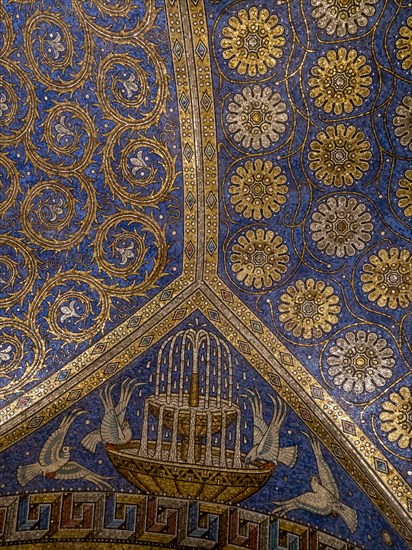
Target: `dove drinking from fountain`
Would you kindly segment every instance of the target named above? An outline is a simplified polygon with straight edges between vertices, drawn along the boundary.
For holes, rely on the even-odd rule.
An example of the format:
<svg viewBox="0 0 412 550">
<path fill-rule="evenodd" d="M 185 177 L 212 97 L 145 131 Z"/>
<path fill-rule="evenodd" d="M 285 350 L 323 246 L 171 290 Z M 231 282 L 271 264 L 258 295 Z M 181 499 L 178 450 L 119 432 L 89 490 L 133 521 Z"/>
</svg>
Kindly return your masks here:
<svg viewBox="0 0 412 550">
<path fill-rule="evenodd" d="M 274 406 L 272 420 L 268 426 L 263 417 L 262 404 L 262 400 L 258 391 L 246 390 L 251 394 L 247 397 L 251 404 L 254 421 L 253 446 L 246 457 L 245 462 L 246 465 L 251 464 L 260 468 L 271 468 L 278 463 L 282 463 L 289 467 L 293 467 L 296 461 L 297 455 L 297 446 L 280 447 L 279 442 L 279 432 L 286 415 L 286 408 L 283 402 L 278 398 L 274 398 L 269 394 Z"/>
<path fill-rule="evenodd" d="M 129 402 L 134 390 L 142 384 L 128 378 L 122 382 L 121 387 L 119 401 L 115 407 L 112 394 L 116 385 L 106 386 L 100 393 L 100 397 L 104 407 L 104 413 L 100 428 L 93 431 L 86 435 L 81 442 L 86 449 L 94 453 L 99 443 L 102 442 L 109 445 L 123 445 L 129 443 L 132 438 L 132 430 L 126 417 L 126 413 Z"/>
</svg>

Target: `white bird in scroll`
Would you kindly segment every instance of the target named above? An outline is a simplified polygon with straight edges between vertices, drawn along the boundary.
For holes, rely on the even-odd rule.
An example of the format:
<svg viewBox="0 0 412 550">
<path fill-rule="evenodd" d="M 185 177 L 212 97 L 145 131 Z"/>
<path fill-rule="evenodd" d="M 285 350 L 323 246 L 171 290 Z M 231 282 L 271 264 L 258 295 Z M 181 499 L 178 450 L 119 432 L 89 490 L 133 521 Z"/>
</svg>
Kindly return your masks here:
<svg viewBox="0 0 412 550">
<path fill-rule="evenodd" d="M 311 477 L 311 485 L 312 491 L 282 502 L 271 501 L 278 506 L 274 508 L 273 512 L 282 516 L 293 510 L 298 509 L 303 510 L 324 516 L 331 515 L 339 515 L 347 525 L 351 532 L 355 532 L 358 524 L 357 511 L 341 502 L 340 497 L 339 490 L 334 477 L 329 466 L 323 457 L 319 441 L 312 436 L 304 433 L 310 440 L 317 463 L 318 477 Z"/>
<path fill-rule="evenodd" d="M 76 409 L 64 416 L 59 426 L 49 437 L 45 443 L 40 453 L 38 462 L 25 465 L 20 465 L 17 470 L 17 478 L 20 484 L 24 486 L 37 476 L 44 476 L 45 478 L 61 480 L 69 480 L 84 479 L 94 484 L 101 489 L 107 488 L 112 489 L 106 480 L 111 479 L 95 473 L 74 461 L 70 461 L 70 455 L 71 447 L 64 445 L 64 441 L 71 425 L 78 416 L 86 412 L 82 410 Z"/>
<path fill-rule="evenodd" d="M 277 463 L 282 463 L 291 468 L 293 467 L 296 461 L 298 449 L 296 445 L 285 447 L 280 447 L 279 442 L 279 433 L 286 416 L 286 407 L 282 400 L 269 394 L 273 404 L 273 413 L 271 422 L 268 425 L 263 418 L 262 400 L 258 390 L 248 390 L 249 394 L 247 397 L 251 404 L 254 422 L 253 441 L 253 447 L 246 456 L 245 463 L 247 465 L 251 464 L 260 468 L 267 468 L 272 469 Z"/>
<path fill-rule="evenodd" d="M 102 442 L 106 444 L 115 445 L 123 445 L 129 443 L 132 438 L 132 430 L 126 415 L 127 410 L 130 399 L 135 389 L 142 384 L 128 378 L 122 382 L 118 404 L 115 406 L 113 402 L 113 391 L 117 385 L 114 384 L 107 386 L 100 392 L 100 397 L 104 407 L 104 414 L 100 428 L 93 431 L 88 434 L 82 439 L 81 443 L 85 448 L 91 452 L 95 452 L 98 444 Z"/>
</svg>

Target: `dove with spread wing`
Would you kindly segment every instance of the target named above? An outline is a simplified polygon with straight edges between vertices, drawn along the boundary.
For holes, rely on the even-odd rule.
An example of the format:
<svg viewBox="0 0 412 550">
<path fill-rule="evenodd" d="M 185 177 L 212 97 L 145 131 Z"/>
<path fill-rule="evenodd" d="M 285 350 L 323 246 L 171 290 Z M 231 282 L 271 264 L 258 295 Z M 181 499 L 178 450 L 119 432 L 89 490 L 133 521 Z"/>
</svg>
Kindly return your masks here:
<svg viewBox="0 0 412 550">
<path fill-rule="evenodd" d="M 272 420 L 268 426 L 263 417 L 262 398 L 257 390 L 247 390 L 250 395 L 247 396 L 251 404 L 254 422 L 253 447 L 246 456 L 245 463 L 247 465 L 251 464 L 260 468 L 271 468 L 278 463 L 282 463 L 289 467 L 293 467 L 296 461 L 297 455 L 297 446 L 280 447 L 279 440 L 279 433 L 283 422 L 286 416 L 286 407 L 281 399 L 273 397 L 269 394 L 274 406 Z"/>
<path fill-rule="evenodd" d="M 357 515 L 357 511 L 343 503 L 340 499 L 339 491 L 334 477 L 327 463 L 323 457 L 319 441 L 313 437 L 305 433 L 310 440 L 317 463 L 318 475 L 311 478 L 311 487 L 312 491 L 305 493 L 286 501 L 281 502 L 271 501 L 278 506 L 272 511 L 282 516 L 293 510 L 298 509 L 303 510 L 324 516 L 333 515 L 339 515 L 344 521 L 352 533 L 356 531 L 358 522 Z"/>
<path fill-rule="evenodd" d="M 129 423 L 126 417 L 126 413 L 129 402 L 134 390 L 142 384 L 128 378 L 122 382 L 118 404 L 115 406 L 113 402 L 113 391 L 116 385 L 106 386 L 100 393 L 100 397 L 104 407 L 104 413 L 100 428 L 93 431 L 86 435 L 81 442 L 86 449 L 94 453 L 97 447 L 100 442 L 111 445 L 121 445 L 129 443 L 132 438 L 132 431 Z"/>
<path fill-rule="evenodd" d="M 50 479 L 68 480 L 83 479 L 92 483 L 101 489 L 107 488 L 112 489 L 106 480 L 111 479 L 95 473 L 74 461 L 70 460 L 71 451 L 71 447 L 64 445 L 64 441 L 71 425 L 77 417 L 87 411 L 77 409 L 64 416 L 59 426 L 49 437 L 45 443 L 40 453 L 38 462 L 19 466 L 17 470 L 17 478 L 19 483 L 24 486 L 37 476 L 43 476 Z"/>
</svg>

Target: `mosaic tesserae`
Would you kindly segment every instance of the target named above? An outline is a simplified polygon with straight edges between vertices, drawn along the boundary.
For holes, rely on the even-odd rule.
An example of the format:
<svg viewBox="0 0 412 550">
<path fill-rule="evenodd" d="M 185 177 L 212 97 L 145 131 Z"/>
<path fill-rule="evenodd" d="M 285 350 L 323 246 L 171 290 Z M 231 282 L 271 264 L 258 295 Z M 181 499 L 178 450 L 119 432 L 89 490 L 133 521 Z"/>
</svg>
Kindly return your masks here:
<svg viewBox="0 0 412 550">
<path fill-rule="evenodd" d="M 406 550 L 412 547 L 412 231 L 412 5 L 405 0 L 282 0 L 267 2 L 211 0 L 1 0 L 0 5 L 0 548 L 83 550 L 139 548 L 289 550 Z"/>
</svg>

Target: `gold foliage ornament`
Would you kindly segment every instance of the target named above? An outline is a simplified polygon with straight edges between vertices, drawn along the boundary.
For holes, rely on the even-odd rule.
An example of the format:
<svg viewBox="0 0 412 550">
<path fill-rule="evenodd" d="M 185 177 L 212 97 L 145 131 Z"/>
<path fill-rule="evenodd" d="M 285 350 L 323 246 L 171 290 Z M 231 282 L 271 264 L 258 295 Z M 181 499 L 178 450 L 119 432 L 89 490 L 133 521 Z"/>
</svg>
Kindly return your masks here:
<svg viewBox="0 0 412 550">
<path fill-rule="evenodd" d="M 108 117 L 119 123 L 126 123 L 137 129 L 142 129 L 158 122 L 161 114 L 165 112 L 167 99 L 169 95 L 168 86 L 168 77 L 158 56 L 146 46 L 145 51 L 154 66 L 156 83 L 153 88 L 157 87 L 156 97 L 150 102 L 154 105 L 146 112 L 141 112 L 141 107 L 147 103 L 150 89 L 147 79 L 147 73 L 142 67 L 138 59 L 126 54 L 118 54 L 110 53 L 100 62 L 97 79 L 97 94 L 101 107 Z M 132 113 L 124 114 L 120 109 L 127 110 L 133 109 Z"/>
<path fill-rule="evenodd" d="M 36 12 L 28 19 L 24 35 L 25 43 L 25 53 L 27 62 L 37 79 L 48 88 L 61 92 L 73 92 L 84 84 L 90 73 L 93 51 L 93 44 L 92 35 L 83 28 L 81 18 L 77 23 L 83 31 L 84 43 L 82 48 L 83 58 L 78 64 L 78 71 L 73 70 L 74 62 L 74 56 L 81 48 L 76 48 L 73 38 L 73 30 L 64 20 L 55 13 L 45 12 Z M 43 65 L 49 67 L 49 75 L 39 64 L 40 57 Z M 64 74 L 68 69 L 72 69 L 70 78 L 65 78 Z"/>
<path fill-rule="evenodd" d="M 242 281 L 246 286 L 258 289 L 271 286 L 275 282 L 279 281 L 281 277 L 287 270 L 287 264 L 289 260 L 288 247 L 283 243 L 283 239 L 270 230 L 266 231 L 260 228 L 256 230 L 249 229 L 245 235 L 241 235 L 233 246 L 230 257 L 232 264 L 232 269 L 236 274 L 237 281 Z"/>
<path fill-rule="evenodd" d="M 0 307 L 8 308 L 20 303 L 24 300 L 27 294 L 31 291 L 38 276 L 38 262 L 32 250 L 21 240 L 9 235 L 4 234 L 0 236 Z"/>
<path fill-rule="evenodd" d="M 6 399 L 37 379 L 37 373 L 45 367 L 47 342 L 53 337 L 67 344 L 83 344 L 102 332 L 110 318 L 112 298 L 141 295 L 156 284 L 158 278 L 165 274 L 168 250 L 165 233 L 153 217 L 136 212 L 136 208 L 155 207 L 173 190 L 177 174 L 174 160 L 165 144 L 153 138 L 136 137 L 136 130 L 147 130 L 159 121 L 169 97 L 169 75 L 160 49 L 144 36 L 152 28 L 159 11 L 154 0 L 148 0 L 137 6 L 130 0 L 92 0 L 88 3 L 72 0 L 73 13 L 67 17 L 39 6 L 24 13 L 25 25 L 20 25 L 23 38 L 22 53 L 13 50 L 16 34 L 13 30 L 12 19 L 0 4 L 1 31 L 0 50 L 0 140 L 3 147 L 25 147 L 24 156 L 18 148 L 17 158 L 25 157 L 15 165 L 4 152 L 0 152 L 1 185 L 0 217 L 18 205 L 21 230 L 29 244 L 7 233 L 0 236 L 0 306 L 6 310 L 18 304 L 29 305 L 24 321 L 11 314 L 7 319 L 0 318 L 0 399 Z M 32 245 L 54 251 L 73 249 L 87 237 L 96 221 L 97 199 L 93 183 L 83 172 L 90 164 L 99 144 L 97 120 L 87 104 L 80 104 L 95 61 L 97 73 L 97 96 L 105 116 L 116 124 L 103 146 L 103 169 L 114 194 L 127 204 L 128 211 L 115 214 L 100 225 L 94 243 L 98 275 L 72 268 L 39 278 L 40 267 Z M 120 44 L 134 45 L 147 63 L 139 61 L 127 53 L 105 55 L 94 61 L 96 36 Z M 18 170 L 27 162 L 30 167 L 29 177 L 41 169 L 47 176 L 39 181 L 31 178 L 21 203 L 15 203 L 21 190 Z M 117 182 L 118 166 L 110 166 L 117 137 L 128 131 L 130 139 L 125 139 L 120 146 L 119 161 L 125 182 Z M 99 247 L 99 239 L 106 244 L 118 261 L 111 263 Z M 124 18 L 118 31 L 111 31 L 110 18 Z M 105 15 L 100 20 L 89 15 L 92 3 Z M 47 97 L 44 90 L 36 89 L 36 83 L 58 93 Z M 122 74 L 116 72 L 121 65 L 129 74 L 122 84 Z M 48 102 L 40 110 L 38 96 Z M 20 4 L 30 4 L 30 0 L 19 0 Z M 17 61 L 7 58 L 11 54 L 16 57 Z M 72 25 L 78 23 L 76 34 Z M 16 310 L 23 316 L 23 308 Z"/>
<path fill-rule="evenodd" d="M 17 196 L 20 190 L 20 183 L 19 174 L 16 168 L 14 163 L 4 154 L 0 152 L 0 167 L 3 167 L 6 175 L 6 177 L 2 179 L 2 184 L 3 188 L 4 198 L 0 203 L 0 216 L 2 216 L 14 203 Z M 8 185 L 5 183 L 9 181 Z"/>
<path fill-rule="evenodd" d="M 288 287 L 286 293 L 281 295 L 278 307 L 280 322 L 284 324 L 285 331 L 291 332 L 296 337 L 302 337 L 305 339 L 320 338 L 323 334 L 331 331 L 334 325 L 338 323 L 338 315 L 341 310 L 339 303 L 339 297 L 336 295 L 332 286 L 327 286 L 324 281 L 318 281 L 311 278 L 305 280 L 298 280 L 295 284 Z"/>
<path fill-rule="evenodd" d="M 400 449 L 412 449 L 412 395 L 411 390 L 408 386 L 403 386 L 396 392 L 389 394 L 389 400 L 384 402 L 382 406 L 382 412 L 378 415 L 381 422 L 381 428 L 387 435 L 387 439 L 391 442 L 396 442 Z"/>
<path fill-rule="evenodd" d="M 155 206 L 167 197 L 173 188 L 177 174 L 174 159 L 165 145 L 158 140 L 144 137 L 139 135 L 132 137 L 128 136 L 125 146 L 121 148 L 120 159 L 116 157 L 115 148 L 121 139 L 123 132 L 129 132 L 123 128 L 116 128 L 109 137 L 103 150 L 103 167 L 105 178 L 113 193 L 125 203 L 129 203 L 137 207 Z M 116 165 L 116 169 L 112 166 L 112 162 Z M 143 155 L 144 149 L 147 154 Z"/>
<path fill-rule="evenodd" d="M 0 19 L 1 23 L 4 27 L 5 32 L 2 35 L 2 44 L 0 50 L 0 57 L 3 62 L 10 53 L 15 39 L 15 33 L 13 30 L 13 25 L 11 17 L 5 9 L 2 3 L 0 3 Z"/>
<path fill-rule="evenodd" d="M 369 96 L 372 82 L 370 66 L 366 64 L 366 59 L 365 55 L 360 55 L 353 49 L 348 51 L 344 48 L 339 48 L 338 52 L 329 49 L 325 57 L 319 57 L 317 65 L 311 69 L 312 77 L 308 82 L 310 89 L 310 96 L 315 98 L 315 105 L 321 108 L 327 113 L 334 112 L 336 116 L 342 114 L 342 112 L 351 113 L 355 107 L 360 107 L 364 99 Z"/>
<path fill-rule="evenodd" d="M 25 143 L 27 152 L 33 163 L 47 173 L 65 174 L 77 170 L 84 170 L 90 162 L 98 144 L 97 131 L 94 123 L 88 112 L 75 102 L 57 102 L 48 112 L 43 128 L 44 139 L 50 151 L 60 158 L 66 158 L 70 157 L 71 163 L 67 165 L 64 159 L 60 162 L 52 162 L 49 158 L 45 158 L 39 154 L 36 145 L 27 133 Z"/>
<path fill-rule="evenodd" d="M 315 173 L 315 177 L 327 186 L 332 185 L 338 187 L 345 185 L 350 186 L 357 180 L 359 180 L 369 168 L 369 161 L 372 156 L 370 149 L 370 143 L 365 138 L 365 134 L 353 126 L 345 127 L 342 123 L 335 126 L 328 126 L 325 130 L 317 134 L 316 139 L 311 142 L 309 155 L 310 169 Z"/>
<path fill-rule="evenodd" d="M 286 178 L 281 172 L 281 168 L 273 165 L 271 161 L 268 160 L 264 162 L 260 159 L 253 161 L 247 160 L 244 165 L 239 166 L 230 181 L 229 192 L 231 196 L 230 201 L 234 205 L 237 212 L 242 214 L 246 218 L 252 218 L 256 220 L 263 218 L 270 218 L 273 213 L 279 212 L 280 208 L 286 203 L 286 197 L 288 190 L 286 183 Z"/>
<path fill-rule="evenodd" d="M 29 307 L 28 318 L 30 323 L 34 325 L 41 309 L 47 304 L 48 311 L 45 317 L 48 325 L 48 329 L 55 337 L 64 341 L 80 343 L 91 338 L 100 332 L 109 318 L 110 310 L 110 300 L 106 285 L 100 280 L 89 273 L 72 269 L 65 272 L 58 273 L 47 281 L 31 303 Z"/>
<path fill-rule="evenodd" d="M 18 64 L 7 59 L 2 59 L 0 69 L 0 87 L 2 91 L 0 94 L 0 140 L 3 147 L 13 144 L 21 140 L 23 136 L 28 134 L 33 127 L 37 112 L 37 108 L 38 102 L 34 86 L 30 78 L 26 72 L 22 70 Z M 26 98 L 23 100 L 19 98 Z"/>
<path fill-rule="evenodd" d="M 95 190 L 91 182 L 80 174 L 75 175 L 79 182 L 81 191 L 86 193 L 84 208 L 85 213 L 83 219 L 76 223 L 75 218 L 79 200 L 75 196 L 74 189 L 60 181 L 51 180 L 38 183 L 29 189 L 22 204 L 21 216 L 22 230 L 32 242 L 47 249 L 58 250 L 72 248 L 81 242 L 88 233 L 96 217 L 97 203 Z M 71 231 L 72 223 L 78 225 L 77 230 Z"/>
<path fill-rule="evenodd" d="M 98 9 L 100 13 L 106 14 L 113 17 L 127 16 L 129 12 L 133 9 L 133 0 L 111 0 L 110 2 L 106 0 L 92 0 L 89 4 L 94 4 Z"/>
<path fill-rule="evenodd" d="M 145 238 L 150 235 L 153 239 L 157 257 L 153 259 L 154 265 L 150 271 L 146 271 L 143 279 L 139 282 L 133 282 L 128 286 L 122 286 L 116 285 L 107 287 L 107 291 L 112 295 L 124 297 L 136 296 L 155 286 L 156 281 L 163 275 L 167 262 L 167 253 L 168 249 L 164 232 L 153 218 L 138 212 L 119 212 L 109 217 L 98 229 L 94 243 L 94 258 L 100 270 L 106 273 L 113 278 L 120 278 L 124 280 L 128 277 L 137 276 L 144 266 L 146 253 L 148 249 Z M 120 226 L 126 223 L 131 225 L 136 224 L 140 225 L 144 229 L 124 229 Z M 106 254 L 107 244 L 111 250 L 111 258 Z"/>
<path fill-rule="evenodd" d="M 93 16 L 87 13 L 85 9 L 85 2 L 82 0 L 73 0 L 73 9 L 77 12 L 78 16 L 87 26 L 90 34 L 94 33 L 105 40 L 109 40 L 118 44 L 131 44 L 129 42 L 140 41 L 146 32 L 148 32 L 153 25 L 158 13 L 155 0 L 147 0 L 144 2 L 145 12 L 141 18 L 136 18 L 132 25 L 128 28 L 124 27 L 118 30 L 111 30 L 110 18 L 107 26 L 100 25 Z M 111 16 L 120 16 L 125 17 L 130 20 L 129 13 L 133 7 L 131 0 L 118 0 L 114 3 L 103 0 L 92 0 L 87 4 L 94 5 L 102 13 Z"/>
<path fill-rule="evenodd" d="M 278 24 L 278 17 L 264 8 L 260 10 L 252 6 L 248 11 L 243 9 L 238 12 L 236 17 L 230 17 L 228 26 L 224 27 L 222 31 L 223 38 L 221 42 L 224 58 L 229 60 L 229 67 L 236 70 L 240 76 L 247 72 L 251 77 L 267 74 L 268 69 L 276 67 L 276 62 L 283 54 L 282 48 L 285 44 L 284 29 L 282 25 Z"/>
<path fill-rule="evenodd" d="M 37 372 L 42 368 L 46 354 L 45 345 L 33 324 L 33 327 L 17 318 L 13 316 L 9 318 L 0 318 L 0 379 L 2 379 L 2 385 L 0 388 L 0 399 L 6 399 L 11 395 L 19 391 L 29 382 L 34 380 Z"/>
<path fill-rule="evenodd" d="M 363 283 L 362 290 L 367 294 L 368 298 L 371 302 L 376 302 L 379 307 L 388 307 L 393 310 L 399 308 L 407 308 L 412 300 L 412 257 L 409 250 L 393 247 L 388 250 L 384 249 L 380 249 L 377 254 L 370 257 L 368 262 L 363 267 L 363 272 L 360 279 Z"/>
</svg>

